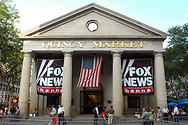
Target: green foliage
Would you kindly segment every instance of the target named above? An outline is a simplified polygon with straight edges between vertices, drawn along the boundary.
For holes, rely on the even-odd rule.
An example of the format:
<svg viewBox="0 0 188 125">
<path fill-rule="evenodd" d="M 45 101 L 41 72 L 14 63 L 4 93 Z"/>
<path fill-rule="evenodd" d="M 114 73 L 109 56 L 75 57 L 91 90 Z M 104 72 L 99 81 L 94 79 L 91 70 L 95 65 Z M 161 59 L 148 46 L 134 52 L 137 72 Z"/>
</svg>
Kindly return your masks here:
<svg viewBox="0 0 188 125">
<path fill-rule="evenodd" d="M 12 3 L 12 1 L 8 0 L 1 0 L 0 3 L 0 43 L 1 55 L 0 53 L 1 61 L 0 59 L 1 65 L 1 76 L 6 78 L 8 83 L 15 84 L 19 84 L 21 70 L 22 64 L 23 55 L 21 52 L 23 44 L 20 40 L 18 34 L 19 34 L 19 30 L 16 28 L 15 27 L 15 23 L 18 23 L 19 21 L 18 11 Z"/>
<path fill-rule="evenodd" d="M 184 77 L 188 75 L 188 64 L 187 66 L 188 58 L 188 23 L 181 26 L 177 26 L 173 27 L 168 30 L 169 36 L 170 37 L 168 42 L 168 46 L 164 55 L 164 62 L 165 70 L 166 74 L 165 74 L 167 79 L 171 79 L 172 77 L 175 79 L 180 77 Z"/>
<path fill-rule="evenodd" d="M 188 59 L 188 23 L 187 23 L 182 26 L 177 26 L 173 27 L 168 30 L 169 36 L 168 47 L 165 49 L 166 51 L 164 55 L 164 59 L 165 75 L 167 82 L 167 94 L 168 96 L 168 91 L 172 91 L 169 93 L 171 93 L 178 98 L 180 97 L 178 96 L 183 96 L 183 94 L 187 94 L 188 92 L 188 63 L 187 65 Z M 174 81 L 176 82 L 171 82 Z"/>
</svg>

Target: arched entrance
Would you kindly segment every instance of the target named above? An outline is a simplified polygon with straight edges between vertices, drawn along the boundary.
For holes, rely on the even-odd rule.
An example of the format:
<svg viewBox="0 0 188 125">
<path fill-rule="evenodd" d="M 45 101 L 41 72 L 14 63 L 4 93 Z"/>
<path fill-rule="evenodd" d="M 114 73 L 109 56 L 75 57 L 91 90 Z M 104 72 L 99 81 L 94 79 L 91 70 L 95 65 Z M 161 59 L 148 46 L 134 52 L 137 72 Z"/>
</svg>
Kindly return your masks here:
<svg viewBox="0 0 188 125">
<path fill-rule="evenodd" d="M 99 105 L 99 112 L 101 111 L 100 108 L 104 107 L 103 106 L 103 88 L 101 84 L 100 83 L 100 87 L 96 88 L 84 88 L 84 91 L 80 91 L 80 112 L 81 114 L 85 114 L 92 113 L 92 111 L 95 106 L 95 105 Z"/>
</svg>

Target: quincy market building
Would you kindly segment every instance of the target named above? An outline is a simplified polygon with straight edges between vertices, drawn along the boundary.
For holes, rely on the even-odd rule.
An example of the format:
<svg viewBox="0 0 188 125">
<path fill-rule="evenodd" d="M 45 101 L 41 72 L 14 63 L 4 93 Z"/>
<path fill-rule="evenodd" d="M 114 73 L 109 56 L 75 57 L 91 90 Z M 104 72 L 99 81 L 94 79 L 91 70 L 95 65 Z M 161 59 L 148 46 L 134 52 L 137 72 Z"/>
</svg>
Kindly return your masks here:
<svg viewBox="0 0 188 125">
<path fill-rule="evenodd" d="M 133 114 L 136 108 L 147 108 L 152 107 L 156 108 L 157 106 L 164 107 L 167 103 L 164 71 L 163 58 L 163 42 L 166 38 L 167 34 L 140 22 L 118 13 L 93 3 L 40 25 L 37 27 L 21 34 L 20 38 L 24 43 L 23 50 L 24 56 L 21 82 L 20 86 L 19 105 L 21 114 L 27 114 L 28 106 L 31 113 L 35 108 L 38 109 L 39 114 L 48 114 L 51 110 L 51 105 L 54 105 L 63 104 L 66 116 L 80 114 L 92 113 L 93 107 L 97 104 L 101 108 L 105 105 L 108 109 L 112 104 L 115 111 L 114 115 L 119 116 L 129 114 Z M 88 65 L 91 61 L 91 67 L 84 69 L 84 65 Z M 32 65 L 32 77 L 30 77 L 31 71 L 31 67 Z M 31 93 L 29 96 L 29 89 L 31 86 Z M 82 72 L 87 70 L 87 72 Z"/>
</svg>

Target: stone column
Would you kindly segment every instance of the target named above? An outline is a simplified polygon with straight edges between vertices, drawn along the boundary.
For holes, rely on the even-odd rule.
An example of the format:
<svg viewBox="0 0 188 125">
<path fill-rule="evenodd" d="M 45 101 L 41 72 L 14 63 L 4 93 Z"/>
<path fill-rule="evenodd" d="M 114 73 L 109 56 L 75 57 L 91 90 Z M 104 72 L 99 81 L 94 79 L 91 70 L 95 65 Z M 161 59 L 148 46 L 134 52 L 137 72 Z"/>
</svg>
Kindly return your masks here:
<svg viewBox="0 0 188 125">
<path fill-rule="evenodd" d="M 122 116 L 123 114 L 123 101 L 122 86 L 122 80 L 121 65 L 121 52 L 113 52 L 112 50 L 113 60 L 113 79 L 112 83 L 113 81 L 112 96 L 113 96 L 112 99 L 113 99 L 112 101 L 113 107 L 115 111 L 114 115 L 117 116 Z"/>
<path fill-rule="evenodd" d="M 35 61 L 37 60 L 34 60 L 32 73 L 31 88 L 30 103 L 30 113 L 32 113 L 34 109 L 37 109 L 38 99 L 37 91 L 36 82 L 36 70 Z"/>
<path fill-rule="evenodd" d="M 157 105 L 158 106 L 161 108 L 165 106 L 166 105 L 167 105 L 166 89 L 165 79 L 164 66 L 163 61 L 163 57 L 162 52 L 155 52 L 154 55 L 155 59 L 154 57 L 154 76 L 155 74 L 154 81 L 155 92 Z"/>
<path fill-rule="evenodd" d="M 61 101 L 61 105 L 62 103 L 65 110 L 65 114 L 63 115 L 68 116 L 72 115 L 71 114 L 71 108 L 72 92 L 72 53 L 70 52 L 65 52 L 64 55 L 64 66 L 63 81 L 62 90 Z"/>
<path fill-rule="evenodd" d="M 31 65 L 31 55 L 28 53 L 24 53 L 24 56 L 22 70 L 21 81 L 20 86 L 19 101 L 20 114 L 27 114 L 28 112 L 28 108 L 29 92 L 30 77 Z"/>
<path fill-rule="evenodd" d="M 44 100 L 44 96 L 43 95 L 39 95 L 38 98 L 39 98 L 38 101 L 38 112 L 39 114 L 43 114 L 43 107 L 44 103 L 43 105 Z M 50 111 L 51 111 L 51 110 L 50 109 Z"/>
</svg>

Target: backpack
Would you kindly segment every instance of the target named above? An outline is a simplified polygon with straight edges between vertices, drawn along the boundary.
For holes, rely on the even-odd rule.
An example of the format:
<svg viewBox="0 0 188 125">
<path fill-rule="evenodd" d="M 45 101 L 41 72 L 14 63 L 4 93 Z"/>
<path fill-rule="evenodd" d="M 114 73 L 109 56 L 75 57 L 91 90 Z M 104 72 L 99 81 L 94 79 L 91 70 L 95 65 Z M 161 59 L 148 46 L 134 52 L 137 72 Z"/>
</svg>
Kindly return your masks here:
<svg viewBox="0 0 188 125">
<path fill-rule="evenodd" d="M 93 113 L 96 114 L 96 110 L 97 109 L 93 108 Z"/>
</svg>

